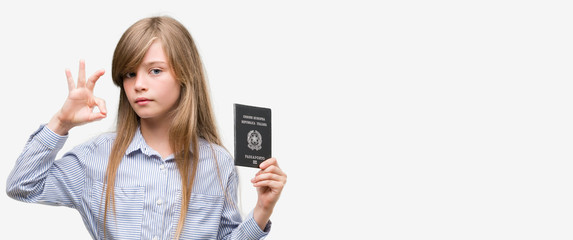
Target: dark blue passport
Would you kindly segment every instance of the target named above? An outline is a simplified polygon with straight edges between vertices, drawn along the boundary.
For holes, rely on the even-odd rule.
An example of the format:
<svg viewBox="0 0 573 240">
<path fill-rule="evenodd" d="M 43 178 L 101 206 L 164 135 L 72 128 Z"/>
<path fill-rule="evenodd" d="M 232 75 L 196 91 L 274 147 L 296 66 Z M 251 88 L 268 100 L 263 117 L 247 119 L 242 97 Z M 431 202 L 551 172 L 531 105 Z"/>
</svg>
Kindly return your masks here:
<svg viewBox="0 0 573 240">
<path fill-rule="evenodd" d="M 234 111 L 235 121 L 234 125 L 235 159 L 235 165 L 249 167 L 258 168 L 260 163 L 272 156 L 271 151 L 272 142 L 271 131 L 271 109 L 269 108 L 260 107 L 238 104 L 234 104 Z"/>
</svg>

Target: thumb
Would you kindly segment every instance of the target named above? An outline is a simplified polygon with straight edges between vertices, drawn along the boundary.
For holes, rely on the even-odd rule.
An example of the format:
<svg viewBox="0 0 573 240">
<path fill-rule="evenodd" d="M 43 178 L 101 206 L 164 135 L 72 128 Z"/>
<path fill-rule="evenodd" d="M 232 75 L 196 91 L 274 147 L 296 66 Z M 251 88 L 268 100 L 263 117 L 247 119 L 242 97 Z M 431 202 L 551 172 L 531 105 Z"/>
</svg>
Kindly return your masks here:
<svg viewBox="0 0 573 240">
<path fill-rule="evenodd" d="M 106 117 L 107 115 L 107 114 L 100 111 L 98 111 L 90 113 L 89 118 L 88 116 L 88 121 L 91 122 L 100 120 Z"/>
<path fill-rule="evenodd" d="M 104 114 L 105 115 L 107 114 L 107 110 L 105 100 L 104 100 L 100 98 L 95 98 L 95 103 L 97 107 L 99 110 L 99 112 Z"/>
<path fill-rule="evenodd" d="M 95 105 L 92 107 L 92 111 L 89 116 L 88 119 L 90 121 L 95 121 L 100 120 L 106 117 L 107 116 L 107 112 L 106 105 L 104 100 L 100 98 L 95 98 L 94 101 Z"/>
</svg>

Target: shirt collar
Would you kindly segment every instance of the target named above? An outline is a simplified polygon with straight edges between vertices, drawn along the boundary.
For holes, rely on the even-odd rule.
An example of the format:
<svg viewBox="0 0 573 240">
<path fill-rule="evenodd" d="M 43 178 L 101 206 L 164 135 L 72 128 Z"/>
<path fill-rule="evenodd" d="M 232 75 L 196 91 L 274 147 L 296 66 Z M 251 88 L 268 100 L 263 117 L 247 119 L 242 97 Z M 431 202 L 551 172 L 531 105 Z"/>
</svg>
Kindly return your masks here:
<svg viewBox="0 0 573 240">
<path fill-rule="evenodd" d="M 154 155 L 159 155 L 157 152 L 147 145 L 147 144 L 141 133 L 141 132 L 139 125 L 132 140 L 126 151 L 126 155 L 128 155 L 138 150 L 139 150 L 143 153 L 149 156 Z M 201 147 L 205 145 L 209 145 L 209 142 L 202 138 L 198 138 L 198 143 L 199 147 Z"/>
<path fill-rule="evenodd" d="M 138 150 L 139 150 L 144 153 L 147 154 L 150 149 L 146 143 L 141 133 L 140 127 L 138 127 L 132 140 L 126 151 L 126 155 L 128 155 Z"/>
</svg>

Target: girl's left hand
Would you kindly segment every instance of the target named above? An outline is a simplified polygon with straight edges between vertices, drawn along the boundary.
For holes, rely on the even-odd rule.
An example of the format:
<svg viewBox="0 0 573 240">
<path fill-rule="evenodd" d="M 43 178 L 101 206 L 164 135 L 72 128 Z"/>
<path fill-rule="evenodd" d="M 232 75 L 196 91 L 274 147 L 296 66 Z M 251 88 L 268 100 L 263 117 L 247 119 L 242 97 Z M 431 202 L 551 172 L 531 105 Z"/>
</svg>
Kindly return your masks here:
<svg viewBox="0 0 573 240">
<path fill-rule="evenodd" d="M 258 225 L 264 230 L 265 227 L 279 198 L 283 188 L 286 184 L 287 176 L 279 167 L 278 162 L 275 158 L 270 158 L 261 163 L 259 167 L 261 169 L 251 181 L 253 186 L 257 188 L 258 198 L 257 204 L 253 212 L 254 218 Z"/>
</svg>

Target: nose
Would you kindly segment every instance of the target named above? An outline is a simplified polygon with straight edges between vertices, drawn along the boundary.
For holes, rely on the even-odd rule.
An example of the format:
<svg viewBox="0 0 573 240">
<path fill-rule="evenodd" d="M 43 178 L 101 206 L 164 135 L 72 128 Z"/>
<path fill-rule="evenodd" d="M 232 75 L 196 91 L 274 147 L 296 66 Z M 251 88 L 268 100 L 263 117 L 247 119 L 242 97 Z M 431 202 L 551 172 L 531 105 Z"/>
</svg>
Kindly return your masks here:
<svg viewBox="0 0 573 240">
<path fill-rule="evenodd" d="M 135 90 L 139 92 L 140 91 L 146 91 L 147 89 L 147 85 L 145 77 L 143 74 L 137 74 L 135 78 L 135 82 L 134 86 Z"/>
</svg>

